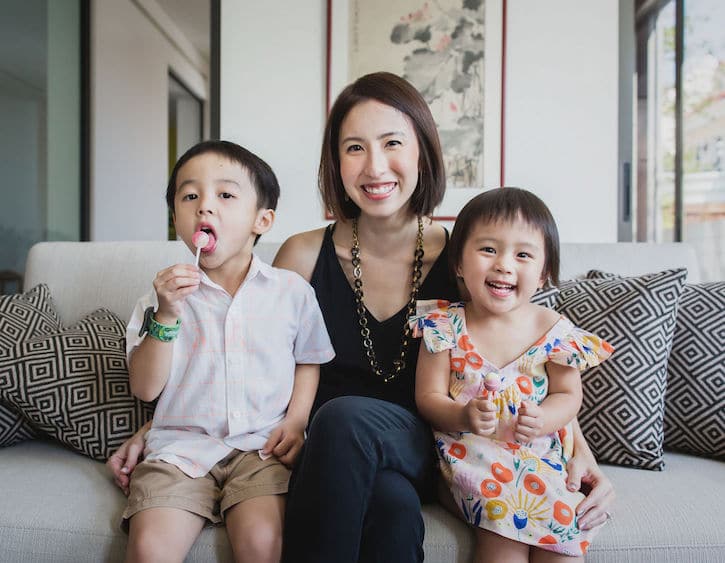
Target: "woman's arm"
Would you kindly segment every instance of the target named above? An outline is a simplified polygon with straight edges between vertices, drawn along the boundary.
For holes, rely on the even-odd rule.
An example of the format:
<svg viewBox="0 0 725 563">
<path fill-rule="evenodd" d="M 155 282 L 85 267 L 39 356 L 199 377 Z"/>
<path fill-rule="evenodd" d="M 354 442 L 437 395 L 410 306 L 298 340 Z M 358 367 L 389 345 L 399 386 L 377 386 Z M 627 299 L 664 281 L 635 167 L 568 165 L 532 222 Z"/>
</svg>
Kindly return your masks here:
<svg viewBox="0 0 725 563">
<path fill-rule="evenodd" d="M 591 529 L 606 522 L 610 510 L 615 499 L 615 492 L 611 482 L 600 469 L 592 452 L 583 435 L 577 419 L 573 420 L 573 430 L 574 454 L 567 464 L 568 478 L 567 489 L 574 491 L 581 490 L 587 495 L 585 499 L 581 501 L 576 510 L 580 527 L 584 529 Z"/>
<path fill-rule="evenodd" d="M 322 228 L 293 235 L 284 242 L 279 249 L 275 257 L 272 266 L 293 271 L 299 274 L 308 282 L 311 280 L 312 274 L 319 255 L 322 244 L 325 229 Z"/>
</svg>

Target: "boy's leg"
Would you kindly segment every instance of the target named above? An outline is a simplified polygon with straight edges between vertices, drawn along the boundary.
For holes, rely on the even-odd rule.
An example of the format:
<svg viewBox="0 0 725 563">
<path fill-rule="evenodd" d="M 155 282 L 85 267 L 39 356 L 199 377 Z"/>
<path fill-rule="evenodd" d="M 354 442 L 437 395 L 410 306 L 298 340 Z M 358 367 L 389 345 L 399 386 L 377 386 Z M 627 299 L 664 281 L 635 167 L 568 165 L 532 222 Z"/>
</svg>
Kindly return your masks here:
<svg viewBox="0 0 725 563">
<path fill-rule="evenodd" d="M 171 464 L 160 461 L 145 461 L 136 467 L 131 477 L 128 504 L 123 516 L 124 520 L 129 526 L 129 537 L 126 561 L 182 561 L 191 547 L 206 521 L 221 522 L 217 502 L 219 490 L 214 479 L 209 476 L 193 479 Z"/>
<path fill-rule="evenodd" d="M 138 512 L 131 517 L 129 524 L 129 536 L 126 554 L 126 562 L 169 563 L 183 561 L 204 525 L 205 519 L 197 515 L 182 509 L 166 508 L 152 508 Z"/>
<path fill-rule="evenodd" d="M 282 531 L 284 515 L 284 495 L 267 495 L 252 498 L 235 505 L 225 513 L 225 522 L 230 543 L 237 563 L 278 563 L 281 557 L 282 543 Z"/>
<path fill-rule="evenodd" d="M 284 514 L 284 497 L 288 487 L 290 471 L 274 457 L 262 461 L 256 451 L 241 452 L 218 470 L 212 472 L 219 483 L 223 483 L 220 506 L 227 527 L 227 531 L 236 561 L 248 563 L 267 562 L 279 562 L 282 548 L 282 534 Z"/>
</svg>

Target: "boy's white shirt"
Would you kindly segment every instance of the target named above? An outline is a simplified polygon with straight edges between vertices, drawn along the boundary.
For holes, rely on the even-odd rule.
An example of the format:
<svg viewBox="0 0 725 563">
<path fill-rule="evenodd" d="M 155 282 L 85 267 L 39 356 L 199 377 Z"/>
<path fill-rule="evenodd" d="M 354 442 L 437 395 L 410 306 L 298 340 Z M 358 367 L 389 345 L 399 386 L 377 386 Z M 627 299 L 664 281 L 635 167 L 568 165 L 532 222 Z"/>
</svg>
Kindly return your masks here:
<svg viewBox="0 0 725 563">
<path fill-rule="evenodd" d="M 268 266 L 254 254 L 248 274 L 233 297 L 202 273 L 199 289 L 185 299 L 182 310 L 180 331 L 174 343 L 172 365 L 167 383 L 158 400 L 151 429 L 146 436 L 145 459 L 171 462 L 191 477 L 201 477 L 234 449 L 252 451 L 261 449 L 272 431 L 283 419 L 292 394 L 296 364 L 323 364 L 335 356 L 313 288 L 297 273 Z M 127 357 L 145 337 L 138 336 L 146 307 L 159 305 L 153 290 L 137 302 L 127 328 Z"/>
</svg>

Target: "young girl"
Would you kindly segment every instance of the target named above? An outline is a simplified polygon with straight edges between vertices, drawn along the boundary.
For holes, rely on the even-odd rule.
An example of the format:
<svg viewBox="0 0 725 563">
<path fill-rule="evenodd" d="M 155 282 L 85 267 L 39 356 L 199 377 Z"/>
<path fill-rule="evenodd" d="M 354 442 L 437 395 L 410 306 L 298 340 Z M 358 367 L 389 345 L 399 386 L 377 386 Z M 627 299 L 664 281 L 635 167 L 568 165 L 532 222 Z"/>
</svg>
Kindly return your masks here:
<svg viewBox="0 0 725 563">
<path fill-rule="evenodd" d="M 417 368 L 416 401 L 422 415 L 433 424 L 442 474 L 466 519 L 477 528 L 476 562 L 573 559 L 555 555 L 583 556 L 593 533 L 579 528 L 575 508 L 585 495 L 567 489 L 567 460 L 571 455 L 571 424 L 581 405 L 582 392 L 579 371 L 598 364 L 612 354 L 611 345 L 576 326 L 552 310 L 530 303 L 531 296 L 547 283 L 558 284 L 559 248 L 557 227 L 546 205 L 529 191 L 513 188 L 489 190 L 469 201 L 458 217 L 450 240 L 450 265 L 470 297 L 465 303 L 419 302 L 418 315 L 411 318 L 411 329 L 423 339 Z"/>
</svg>

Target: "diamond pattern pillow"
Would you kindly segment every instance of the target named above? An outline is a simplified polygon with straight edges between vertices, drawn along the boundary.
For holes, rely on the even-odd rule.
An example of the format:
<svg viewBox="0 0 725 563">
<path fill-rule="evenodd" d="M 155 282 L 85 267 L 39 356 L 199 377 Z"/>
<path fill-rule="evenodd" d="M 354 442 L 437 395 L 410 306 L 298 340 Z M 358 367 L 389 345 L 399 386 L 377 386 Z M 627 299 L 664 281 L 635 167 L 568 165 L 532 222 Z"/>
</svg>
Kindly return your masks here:
<svg viewBox="0 0 725 563">
<path fill-rule="evenodd" d="M 25 293 L 0 296 L 0 350 L 9 348 L 29 338 L 55 332 L 60 328 L 61 324 L 52 302 L 49 290 L 45 284 L 41 284 Z M 0 400 L 0 447 L 13 445 L 22 441 L 36 437 L 36 432 L 29 423 L 19 412 L 6 402 Z"/>
<path fill-rule="evenodd" d="M 664 419 L 664 447 L 704 456 L 725 459 L 725 375 L 725 281 L 707 283 L 686 285 L 680 302 L 673 343 L 668 366 L 667 390 Z"/>
<path fill-rule="evenodd" d="M 143 424 L 151 417 L 151 408 L 130 396 L 124 344 L 125 325 L 114 313 L 100 308 L 73 326 L 54 333 L 26 340 L 0 352 L 0 399 L 13 406 L 40 429 L 78 452 L 103 461 Z"/>
<path fill-rule="evenodd" d="M 554 309 L 556 305 L 559 293 L 559 287 L 548 287 L 546 288 L 540 289 L 531 297 L 531 303 L 537 304 L 552 309 Z"/>
<path fill-rule="evenodd" d="M 661 470 L 664 466 L 662 455 L 664 403 L 667 374 L 667 362 L 672 344 L 678 303 L 686 275 L 686 268 L 627 278 L 611 277 L 594 278 L 595 273 L 561 288 L 556 308 L 575 324 L 607 340 L 615 349 L 614 355 L 601 365 L 583 373 L 584 398 L 579 420 L 585 437 L 599 461 L 647 469 Z"/>
</svg>

